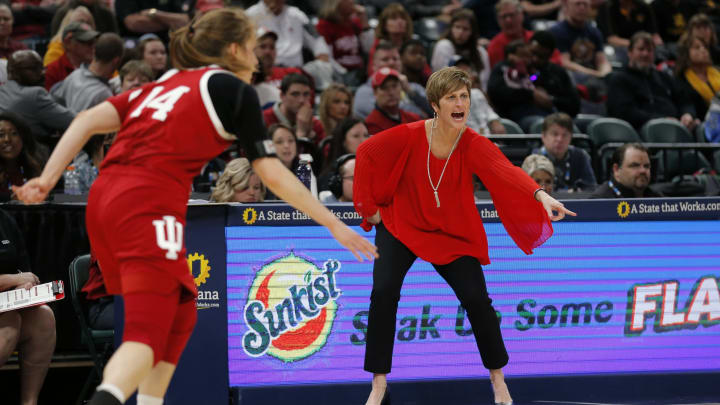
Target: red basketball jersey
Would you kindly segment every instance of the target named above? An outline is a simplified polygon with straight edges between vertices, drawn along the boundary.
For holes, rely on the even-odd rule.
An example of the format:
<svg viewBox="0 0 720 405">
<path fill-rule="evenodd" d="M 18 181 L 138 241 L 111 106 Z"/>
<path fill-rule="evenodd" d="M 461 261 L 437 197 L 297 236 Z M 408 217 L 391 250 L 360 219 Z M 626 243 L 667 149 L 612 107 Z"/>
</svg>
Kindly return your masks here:
<svg viewBox="0 0 720 405">
<path fill-rule="evenodd" d="M 132 91 L 128 91 L 109 99 L 116 109 L 122 122 L 122 128 L 108 154 L 102 163 L 101 170 L 115 171 L 124 167 L 143 170 L 152 178 L 162 177 L 182 187 L 186 198 L 194 177 L 199 174 L 204 164 L 221 153 L 236 139 L 235 135 L 226 132 L 213 106 L 207 83 L 212 75 L 233 73 L 217 68 L 210 67 L 182 71 L 171 70 L 154 82 Z M 144 182 L 143 178 L 138 178 L 138 182 Z"/>
</svg>

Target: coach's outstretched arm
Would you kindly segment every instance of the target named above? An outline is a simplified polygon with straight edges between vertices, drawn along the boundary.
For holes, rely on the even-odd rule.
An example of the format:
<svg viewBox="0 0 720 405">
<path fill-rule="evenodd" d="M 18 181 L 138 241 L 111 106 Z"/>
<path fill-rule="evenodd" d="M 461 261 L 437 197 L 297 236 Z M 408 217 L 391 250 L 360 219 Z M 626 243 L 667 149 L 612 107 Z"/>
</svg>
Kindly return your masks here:
<svg viewBox="0 0 720 405">
<path fill-rule="evenodd" d="M 328 228 L 336 240 L 351 251 L 359 261 L 363 261 L 363 255 L 371 260 L 378 257 L 377 248 L 367 240 L 355 232 L 332 214 L 328 209 L 312 196 L 308 189 L 277 158 L 268 157 L 254 160 L 252 164 L 254 170 L 259 176 L 264 184 L 276 195 L 294 207 L 306 213 L 319 224 Z"/>
</svg>

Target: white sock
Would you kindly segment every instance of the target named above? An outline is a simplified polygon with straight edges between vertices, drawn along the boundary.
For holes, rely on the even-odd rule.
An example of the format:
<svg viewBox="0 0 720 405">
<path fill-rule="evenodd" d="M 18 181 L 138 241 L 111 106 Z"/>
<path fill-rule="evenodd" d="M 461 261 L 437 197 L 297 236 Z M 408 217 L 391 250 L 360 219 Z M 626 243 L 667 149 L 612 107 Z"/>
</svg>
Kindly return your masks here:
<svg viewBox="0 0 720 405">
<path fill-rule="evenodd" d="M 114 396 L 120 403 L 124 404 L 126 399 L 122 390 L 116 386 L 112 384 L 106 383 L 102 383 L 97 387 L 96 391 L 105 391 Z"/>
<path fill-rule="evenodd" d="M 137 405 L 163 405 L 164 399 L 164 398 L 150 396 L 148 395 L 138 394 L 137 397 Z"/>
</svg>

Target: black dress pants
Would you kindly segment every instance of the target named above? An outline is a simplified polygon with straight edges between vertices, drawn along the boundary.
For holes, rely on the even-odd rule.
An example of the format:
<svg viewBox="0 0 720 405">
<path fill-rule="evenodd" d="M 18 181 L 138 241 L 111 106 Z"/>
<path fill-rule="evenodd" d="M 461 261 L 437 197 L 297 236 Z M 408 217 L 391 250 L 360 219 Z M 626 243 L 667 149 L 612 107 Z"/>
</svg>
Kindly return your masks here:
<svg viewBox="0 0 720 405">
<path fill-rule="evenodd" d="M 391 372 L 393 348 L 396 330 L 396 318 L 401 289 L 405 275 L 417 257 L 401 242 L 394 237 L 383 225 L 378 224 L 375 241 L 381 257 L 375 260 L 373 271 L 373 286 L 368 321 L 364 370 L 381 375 Z M 432 264 L 436 271 L 443 277 L 453 290 L 467 313 L 484 366 L 488 369 L 499 369 L 507 364 L 509 358 L 503 342 L 498 319 L 488 294 L 481 266 L 477 258 L 464 256 L 444 265 Z"/>
</svg>

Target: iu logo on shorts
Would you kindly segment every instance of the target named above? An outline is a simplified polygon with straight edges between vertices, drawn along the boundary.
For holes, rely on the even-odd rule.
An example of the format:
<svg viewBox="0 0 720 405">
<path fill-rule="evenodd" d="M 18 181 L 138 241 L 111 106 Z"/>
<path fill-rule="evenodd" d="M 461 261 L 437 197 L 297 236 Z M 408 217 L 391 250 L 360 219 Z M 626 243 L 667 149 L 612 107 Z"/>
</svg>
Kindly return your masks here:
<svg viewBox="0 0 720 405">
<path fill-rule="evenodd" d="M 156 231 L 156 241 L 159 248 L 167 251 L 165 257 L 171 260 L 176 260 L 178 257 L 177 253 L 182 250 L 183 226 L 180 222 L 177 222 L 175 217 L 171 216 L 163 216 L 161 220 L 153 220 L 152 222 Z"/>
</svg>

